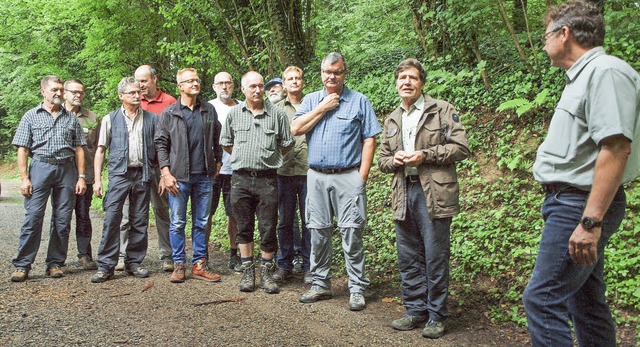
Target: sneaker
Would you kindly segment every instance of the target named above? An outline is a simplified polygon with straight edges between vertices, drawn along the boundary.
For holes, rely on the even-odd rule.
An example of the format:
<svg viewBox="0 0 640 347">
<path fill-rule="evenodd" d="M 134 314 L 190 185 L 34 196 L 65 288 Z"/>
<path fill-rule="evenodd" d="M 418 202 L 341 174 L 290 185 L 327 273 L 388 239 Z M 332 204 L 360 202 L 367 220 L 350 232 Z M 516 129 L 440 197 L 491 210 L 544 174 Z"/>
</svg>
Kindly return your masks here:
<svg viewBox="0 0 640 347">
<path fill-rule="evenodd" d="M 237 267 L 241 266 L 241 261 L 240 256 L 236 255 L 230 255 L 229 258 L 228 264 L 228 268 L 233 270 L 237 272 L 242 272 L 241 268 L 240 267 L 240 271 L 236 270 Z"/>
<path fill-rule="evenodd" d="M 186 268 L 184 264 L 182 263 L 175 263 L 174 266 L 174 270 L 171 276 L 170 277 L 170 282 L 175 283 L 183 283 L 185 280 L 185 276 Z"/>
<path fill-rule="evenodd" d="M 13 282 L 25 282 L 28 277 L 29 270 L 27 270 L 23 268 L 18 268 L 12 273 L 11 280 Z"/>
<path fill-rule="evenodd" d="M 444 322 L 441 322 L 430 319 L 426 324 L 422 332 L 422 336 L 428 338 L 435 339 L 443 336 L 445 331 L 445 326 Z"/>
<path fill-rule="evenodd" d="M 102 283 L 106 281 L 112 277 L 114 275 L 108 272 L 100 271 L 91 277 L 91 282 L 94 283 Z"/>
<path fill-rule="evenodd" d="M 162 258 L 162 263 L 161 267 L 164 272 L 173 272 L 174 270 L 174 264 L 172 259 L 168 258 L 164 258 L 163 260 Z"/>
<path fill-rule="evenodd" d="M 306 271 L 304 274 L 303 280 L 305 284 L 313 284 L 313 277 L 311 272 L 310 271 Z"/>
<path fill-rule="evenodd" d="M 95 261 L 93 260 L 88 256 L 83 256 L 79 258 L 78 262 L 82 267 L 85 270 L 96 270 L 99 268 L 98 267 Z"/>
<path fill-rule="evenodd" d="M 304 272 L 302 267 L 303 265 L 303 260 L 301 255 L 296 255 L 293 261 L 293 273 L 296 274 L 303 274 Z"/>
<path fill-rule="evenodd" d="M 120 259 L 115 267 L 115 271 L 124 271 L 125 267 L 125 264 L 124 259 Z"/>
<path fill-rule="evenodd" d="M 255 289 L 255 264 L 251 261 L 247 261 L 242 263 L 243 271 L 243 275 L 240 284 L 240 291 L 245 292 L 253 292 Z"/>
<path fill-rule="evenodd" d="M 273 275 L 273 280 L 277 282 L 281 282 L 286 280 L 292 277 L 293 274 L 291 270 L 287 270 L 280 268 L 278 268 Z"/>
<path fill-rule="evenodd" d="M 52 278 L 62 278 L 64 275 L 64 273 L 62 269 L 59 265 L 55 264 L 52 264 L 46 271 L 45 273 L 46 275 L 51 277 Z"/>
<path fill-rule="evenodd" d="M 391 326 L 394 329 L 404 331 L 412 330 L 426 322 L 427 318 L 426 316 L 416 316 L 408 314 L 404 314 L 402 318 L 392 321 Z"/>
<path fill-rule="evenodd" d="M 207 265 L 207 260 L 204 258 L 202 258 L 193 265 L 192 272 L 192 278 L 212 282 L 217 282 L 221 280 L 221 276 L 217 274 L 210 272 Z"/>
<path fill-rule="evenodd" d="M 236 264 L 233 269 L 234 271 L 238 273 L 242 273 L 244 272 L 244 268 L 242 262 L 241 262 L 237 264 Z"/>
<path fill-rule="evenodd" d="M 261 286 L 265 291 L 266 293 L 271 294 L 275 294 L 279 293 L 279 287 L 275 281 L 273 271 L 274 273 L 275 264 L 272 262 L 268 262 L 261 265 Z"/>
<path fill-rule="evenodd" d="M 364 296 L 360 293 L 351 293 L 350 296 L 349 305 L 349 309 L 352 311 L 359 311 L 363 310 L 366 306 L 365 300 Z"/>
<path fill-rule="evenodd" d="M 308 291 L 300 296 L 299 301 L 303 303 L 311 303 L 323 300 L 332 299 L 332 292 L 330 288 L 324 288 L 318 285 L 312 285 L 309 291 Z"/>
<path fill-rule="evenodd" d="M 126 272 L 129 275 L 134 276 L 137 278 L 145 278 L 149 276 L 149 271 L 145 269 L 141 266 L 137 266 L 137 267 L 131 269 L 127 269 Z"/>
</svg>

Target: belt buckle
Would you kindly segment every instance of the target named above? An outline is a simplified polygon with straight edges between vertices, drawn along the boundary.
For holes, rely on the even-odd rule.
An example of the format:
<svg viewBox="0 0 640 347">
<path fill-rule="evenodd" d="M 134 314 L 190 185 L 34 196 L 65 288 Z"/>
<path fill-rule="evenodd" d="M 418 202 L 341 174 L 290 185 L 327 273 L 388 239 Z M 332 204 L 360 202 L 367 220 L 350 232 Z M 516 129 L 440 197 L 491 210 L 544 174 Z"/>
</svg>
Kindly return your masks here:
<svg viewBox="0 0 640 347">
<path fill-rule="evenodd" d="M 250 176 L 255 178 L 258 177 L 258 172 L 256 171 L 250 171 L 249 174 L 250 172 Z"/>
</svg>

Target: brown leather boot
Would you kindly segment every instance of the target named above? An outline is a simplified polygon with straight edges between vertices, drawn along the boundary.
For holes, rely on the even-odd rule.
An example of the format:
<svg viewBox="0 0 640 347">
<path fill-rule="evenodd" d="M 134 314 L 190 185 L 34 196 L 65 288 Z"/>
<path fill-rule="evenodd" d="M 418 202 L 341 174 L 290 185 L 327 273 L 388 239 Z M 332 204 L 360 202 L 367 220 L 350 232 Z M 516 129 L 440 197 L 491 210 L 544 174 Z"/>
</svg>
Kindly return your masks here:
<svg viewBox="0 0 640 347">
<path fill-rule="evenodd" d="M 212 282 L 217 282 L 221 280 L 221 276 L 217 274 L 210 272 L 207 265 L 207 260 L 204 258 L 202 258 L 193 265 L 192 272 L 192 278 Z"/>
<path fill-rule="evenodd" d="M 181 283 L 185 281 L 185 276 L 186 268 L 184 264 L 182 263 L 175 263 L 174 266 L 174 270 L 170 278 L 170 281 L 174 283 Z"/>
</svg>

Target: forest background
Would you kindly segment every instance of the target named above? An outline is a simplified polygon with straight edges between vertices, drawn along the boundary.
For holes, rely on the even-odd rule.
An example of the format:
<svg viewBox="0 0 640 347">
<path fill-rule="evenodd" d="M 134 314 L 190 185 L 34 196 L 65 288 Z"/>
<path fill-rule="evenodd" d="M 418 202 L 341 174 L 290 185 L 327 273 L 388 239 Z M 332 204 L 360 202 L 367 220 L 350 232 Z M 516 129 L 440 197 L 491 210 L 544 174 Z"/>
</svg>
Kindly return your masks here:
<svg viewBox="0 0 640 347">
<path fill-rule="evenodd" d="M 527 323 L 520 298 L 533 267 L 543 224 L 539 211 L 544 194 L 531 175 L 536 149 L 544 139 L 553 110 L 564 85 L 564 71 L 551 67 L 540 39 L 545 30 L 542 22 L 546 8 L 557 2 L 553 0 L 216 0 L 65 0 L 3 0 L 0 6 L 0 154 L 4 162 L 15 162 L 16 156 L 11 140 L 22 115 L 41 101 L 39 82 L 44 75 L 55 74 L 65 79 L 80 78 L 87 87 L 85 106 L 102 116 L 118 106 L 117 83 L 141 64 L 150 64 L 160 72 L 160 88 L 176 96 L 175 71 L 192 66 L 199 71 L 205 101 L 216 97 L 211 87 L 215 73 L 229 70 L 236 83 L 236 97 L 241 99 L 239 77 L 249 70 L 256 70 L 268 79 L 279 76 L 286 65 L 297 65 L 305 70 L 306 93 L 322 88 L 319 72 L 321 58 L 330 51 L 339 51 L 346 57 L 349 69 L 346 85 L 369 96 L 381 122 L 400 102 L 394 87 L 393 70 L 402 59 L 416 56 L 428 70 L 425 92 L 455 104 L 467 129 L 472 156 L 458 165 L 462 189 L 461 196 L 462 213 L 454 219 L 452 227 L 452 301 L 479 300 L 486 302 L 488 314 L 495 320 Z M 618 324 L 634 327 L 640 337 L 640 188 L 637 181 L 627 185 L 628 215 L 606 250 L 607 295 Z M 369 273 L 374 283 L 398 283 L 395 238 L 390 202 L 390 177 L 374 168 L 368 184 L 368 223 L 365 243 Z M 627 0 L 595 0 L 604 11 L 606 22 L 605 49 L 640 70 L 640 2 Z M 334 270 L 340 274 L 344 269 L 339 240 L 335 237 Z M 217 227 L 212 237 L 224 251 L 229 246 L 223 227 Z M 225 218 L 218 212 L 215 221 L 222 226 Z"/>
</svg>

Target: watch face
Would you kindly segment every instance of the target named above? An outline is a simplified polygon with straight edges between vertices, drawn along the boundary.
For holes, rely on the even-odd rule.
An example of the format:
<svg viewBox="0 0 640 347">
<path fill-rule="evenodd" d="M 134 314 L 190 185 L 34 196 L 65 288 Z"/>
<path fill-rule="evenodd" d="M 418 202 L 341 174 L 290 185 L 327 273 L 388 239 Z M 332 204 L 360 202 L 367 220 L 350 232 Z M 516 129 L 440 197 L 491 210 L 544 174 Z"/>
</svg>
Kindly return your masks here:
<svg viewBox="0 0 640 347">
<path fill-rule="evenodd" d="M 595 223 L 596 222 L 592 219 L 588 217 L 584 217 L 581 222 L 584 228 L 586 229 L 590 229 L 594 227 Z"/>
</svg>

